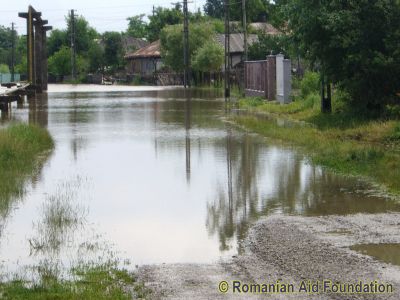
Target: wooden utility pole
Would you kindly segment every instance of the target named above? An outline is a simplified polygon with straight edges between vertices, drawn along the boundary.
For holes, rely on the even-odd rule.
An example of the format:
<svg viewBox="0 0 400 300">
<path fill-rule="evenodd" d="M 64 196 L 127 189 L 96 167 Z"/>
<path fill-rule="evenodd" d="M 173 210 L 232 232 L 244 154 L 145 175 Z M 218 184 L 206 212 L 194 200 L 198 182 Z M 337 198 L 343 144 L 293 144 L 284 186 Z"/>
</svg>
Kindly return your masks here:
<svg viewBox="0 0 400 300">
<path fill-rule="evenodd" d="M 225 57 L 224 61 L 225 65 L 224 66 L 224 76 L 225 98 L 226 102 L 229 99 L 230 95 L 230 35 L 229 14 L 229 0 L 224 0 L 224 6 L 225 28 Z"/>
<path fill-rule="evenodd" d="M 243 24 L 244 44 L 244 61 L 247 61 L 248 59 L 248 55 L 247 30 L 247 24 L 246 7 L 246 0 L 242 0 L 242 4 Z"/>
<path fill-rule="evenodd" d="M 72 79 L 75 80 L 76 80 L 76 40 L 75 21 L 75 13 L 74 9 L 71 10 L 70 19 L 70 27 L 71 49 L 71 71 Z"/>
<path fill-rule="evenodd" d="M 190 87 L 190 80 L 189 75 L 190 77 L 189 54 L 189 36 L 188 15 L 188 4 L 187 0 L 183 1 L 184 22 L 184 87 Z"/>
<path fill-rule="evenodd" d="M 14 82 L 15 78 L 14 79 L 15 67 L 15 33 L 14 22 L 12 22 L 11 32 L 12 36 L 12 45 L 11 62 L 11 82 Z"/>
</svg>

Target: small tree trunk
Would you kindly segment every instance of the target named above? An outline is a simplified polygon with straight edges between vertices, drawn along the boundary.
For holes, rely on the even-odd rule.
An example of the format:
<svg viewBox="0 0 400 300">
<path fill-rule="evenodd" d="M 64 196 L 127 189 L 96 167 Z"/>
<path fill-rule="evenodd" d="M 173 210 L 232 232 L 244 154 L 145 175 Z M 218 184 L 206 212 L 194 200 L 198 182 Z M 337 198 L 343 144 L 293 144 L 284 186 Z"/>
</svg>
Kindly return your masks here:
<svg viewBox="0 0 400 300">
<path fill-rule="evenodd" d="M 326 84 L 325 82 L 325 78 L 323 74 L 321 77 L 321 112 L 324 113 L 330 113 L 332 112 L 331 95 L 331 85 L 329 81 Z M 325 95 L 325 86 L 326 88 L 327 95 Z"/>
</svg>

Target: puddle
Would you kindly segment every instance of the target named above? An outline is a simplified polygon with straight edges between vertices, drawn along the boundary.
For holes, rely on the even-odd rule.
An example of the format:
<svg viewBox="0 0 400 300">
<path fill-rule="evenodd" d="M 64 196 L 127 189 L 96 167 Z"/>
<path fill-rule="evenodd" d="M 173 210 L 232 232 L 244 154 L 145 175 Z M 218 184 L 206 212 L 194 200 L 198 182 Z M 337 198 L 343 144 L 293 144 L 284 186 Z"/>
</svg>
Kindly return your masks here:
<svg viewBox="0 0 400 300">
<path fill-rule="evenodd" d="M 354 250 L 362 254 L 370 256 L 376 259 L 384 262 L 400 266 L 400 244 L 361 244 L 355 245 L 350 247 L 351 250 Z"/>
</svg>

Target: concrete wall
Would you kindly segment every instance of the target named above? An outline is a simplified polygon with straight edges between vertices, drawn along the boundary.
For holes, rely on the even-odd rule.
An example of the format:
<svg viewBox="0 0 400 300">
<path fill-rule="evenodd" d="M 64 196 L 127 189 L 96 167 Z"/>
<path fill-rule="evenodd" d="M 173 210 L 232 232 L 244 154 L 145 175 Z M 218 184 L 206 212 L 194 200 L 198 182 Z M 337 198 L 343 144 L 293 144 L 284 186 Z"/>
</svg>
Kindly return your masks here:
<svg viewBox="0 0 400 300">
<path fill-rule="evenodd" d="M 284 55 L 280 54 L 276 56 L 276 91 L 277 93 L 276 98 L 281 104 L 290 103 L 291 101 L 290 97 L 291 89 L 291 61 L 287 59 L 284 59 Z"/>
</svg>

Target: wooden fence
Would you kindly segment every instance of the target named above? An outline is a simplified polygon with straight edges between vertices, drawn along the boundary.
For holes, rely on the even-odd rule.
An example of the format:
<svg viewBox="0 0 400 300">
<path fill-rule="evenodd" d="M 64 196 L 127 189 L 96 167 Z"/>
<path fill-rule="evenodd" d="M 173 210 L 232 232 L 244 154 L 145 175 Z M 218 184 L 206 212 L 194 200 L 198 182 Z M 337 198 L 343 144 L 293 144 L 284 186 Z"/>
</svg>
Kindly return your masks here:
<svg viewBox="0 0 400 300">
<path fill-rule="evenodd" d="M 274 100 L 276 97 L 276 57 L 271 55 L 272 56 L 268 56 L 266 60 L 254 61 L 247 61 L 244 63 L 245 69 L 245 92 L 246 96 L 259 96 L 267 98 L 269 100 Z"/>
</svg>

